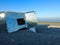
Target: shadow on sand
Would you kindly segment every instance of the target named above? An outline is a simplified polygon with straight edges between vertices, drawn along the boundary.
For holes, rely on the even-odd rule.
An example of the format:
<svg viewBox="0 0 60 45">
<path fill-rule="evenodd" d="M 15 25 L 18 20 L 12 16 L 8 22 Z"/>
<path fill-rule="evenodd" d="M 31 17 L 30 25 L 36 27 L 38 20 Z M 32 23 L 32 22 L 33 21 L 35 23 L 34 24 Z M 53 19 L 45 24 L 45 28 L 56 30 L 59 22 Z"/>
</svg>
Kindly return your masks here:
<svg viewBox="0 0 60 45">
<path fill-rule="evenodd" d="M 35 26 L 36 28 L 36 32 L 33 32 L 29 30 L 22 30 L 12 33 L 7 33 L 6 31 L 2 31 L 2 33 L 0 30 L 0 45 L 60 45 L 60 29 L 55 28 L 57 29 L 53 28 L 47 28 L 48 25 L 39 25 Z M 5 30 L 7 29 L 2 29 Z"/>
</svg>

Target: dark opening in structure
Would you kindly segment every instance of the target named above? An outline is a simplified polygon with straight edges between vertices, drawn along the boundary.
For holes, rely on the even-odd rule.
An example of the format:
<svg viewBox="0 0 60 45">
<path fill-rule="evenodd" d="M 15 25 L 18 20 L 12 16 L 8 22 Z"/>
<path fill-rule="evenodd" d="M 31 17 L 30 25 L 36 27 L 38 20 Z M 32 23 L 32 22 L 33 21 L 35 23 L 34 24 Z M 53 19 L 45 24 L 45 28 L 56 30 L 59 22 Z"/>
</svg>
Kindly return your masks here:
<svg viewBox="0 0 60 45">
<path fill-rule="evenodd" d="M 24 18 L 21 18 L 17 19 L 18 26 L 19 25 L 24 25 L 25 23 L 25 22 Z"/>
</svg>

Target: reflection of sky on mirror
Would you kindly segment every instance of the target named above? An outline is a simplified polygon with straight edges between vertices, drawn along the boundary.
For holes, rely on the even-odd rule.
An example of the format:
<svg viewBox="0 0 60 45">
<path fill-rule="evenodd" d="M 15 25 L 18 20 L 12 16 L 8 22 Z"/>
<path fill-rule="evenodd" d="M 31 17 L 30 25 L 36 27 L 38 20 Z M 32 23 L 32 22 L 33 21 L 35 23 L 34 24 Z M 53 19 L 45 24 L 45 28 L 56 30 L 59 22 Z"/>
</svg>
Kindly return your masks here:
<svg viewBox="0 0 60 45">
<path fill-rule="evenodd" d="M 18 24 L 17 18 L 18 19 L 25 18 L 24 13 L 19 13 L 21 14 L 17 13 L 15 13 L 9 12 L 11 13 L 6 13 L 6 21 L 8 32 L 13 32 L 18 30 L 19 29 L 27 27 L 26 26 L 26 24 L 22 25 L 23 24 L 19 25 Z M 21 20 L 21 22 L 22 22 L 22 21 Z"/>
<path fill-rule="evenodd" d="M 22 12 L 29 11 L 33 10 L 36 11 L 38 17 L 43 18 L 56 17 L 60 17 L 60 0 L 0 0 L 0 11 L 13 11 Z"/>
</svg>

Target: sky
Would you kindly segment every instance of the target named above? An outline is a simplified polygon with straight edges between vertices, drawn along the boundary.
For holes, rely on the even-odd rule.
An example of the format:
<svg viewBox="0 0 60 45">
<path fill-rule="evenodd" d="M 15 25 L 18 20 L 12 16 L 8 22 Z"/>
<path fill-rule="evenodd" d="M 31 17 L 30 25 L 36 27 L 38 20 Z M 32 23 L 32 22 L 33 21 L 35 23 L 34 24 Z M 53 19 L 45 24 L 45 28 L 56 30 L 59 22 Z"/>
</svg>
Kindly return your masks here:
<svg viewBox="0 0 60 45">
<path fill-rule="evenodd" d="M 3 11 L 11 11 L 18 12 L 22 12 L 35 11 L 36 13 L 37 18 L 60 18 L 60 0 L 0 0 L 0 12 Z"/>
</svg>

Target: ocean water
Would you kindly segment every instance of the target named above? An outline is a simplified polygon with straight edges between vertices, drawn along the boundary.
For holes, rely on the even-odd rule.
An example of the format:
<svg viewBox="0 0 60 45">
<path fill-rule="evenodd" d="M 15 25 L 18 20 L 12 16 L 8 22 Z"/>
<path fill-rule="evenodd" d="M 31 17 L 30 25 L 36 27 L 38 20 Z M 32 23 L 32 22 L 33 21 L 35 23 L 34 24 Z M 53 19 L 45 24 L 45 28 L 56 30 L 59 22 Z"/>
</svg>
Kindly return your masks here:
<svg viewBox="0 0 60 45">
<path fill-rule="evenodd" d="M 60 22 L 60 19 L 38 19 L 38 21 L 43 22 Z"/>
</svg>

